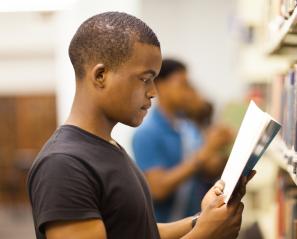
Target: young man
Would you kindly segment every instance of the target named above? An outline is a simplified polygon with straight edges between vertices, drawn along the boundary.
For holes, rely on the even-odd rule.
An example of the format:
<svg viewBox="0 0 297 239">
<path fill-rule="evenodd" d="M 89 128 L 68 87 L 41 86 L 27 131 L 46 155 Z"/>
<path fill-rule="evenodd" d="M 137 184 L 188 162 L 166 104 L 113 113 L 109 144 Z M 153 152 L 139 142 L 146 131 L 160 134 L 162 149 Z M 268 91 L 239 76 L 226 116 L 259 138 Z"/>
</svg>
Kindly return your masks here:
<svg viewBox="0 0 297 239">
<path fill-rule="evenodd" d="M 218 178 L 221 174 L 225 164 L 225 160 L 220 154 L 223 148 L 231 142 L 232 136 L 228 129 L 221 127 L 215 127 L 211 129 L 212 133 L 206 139 L 202 133 L 202 129 L 197 127 L 193 120 L 189 119 L 189 115 L 202 114 L 207 102 L 195 92 L 188 79 L 186 66 L 179 61 L 172 59 L 164 59 L 158 76 L 155 81 L 158 92 L 158 102 L 144 123 L 137 129 L 133 139 L 133 149 L 136 161 L 141 170 L 144 172 L 152 193 L 156 217 L 159 222 L 168 222 L 186 217 L 192 215 L 201 210 L 200 205 L 204 196 L 213 184 L 214 180 Z"/>
<path fill-rule="evenodd" d="M 71 112 L 65 124 L 57 129 L 38 155 L 29 173 L 28 184 L 37 239 L 132 239 L 215 238 L 227 239 L 235 238 L 239 231 L 243 206 L 240 201 L 244 193 L 245 186 L 243 182 L 241 189 L 230 205 L 224 205 L 222 196 L 223 184 L 219 182 L 207 194 L 202 204 L 202 214 L 192 229 L 192 217 L 170 224 L 156 224 L 150 194 L 145 179 L 126 153 L 110 136 L 113 127 L 119 122 L 132 126 L 139 126 L 151 104 L 151 100 L 156 94 L 154 79 L 158 74 L 161 66 L 161 56 L 160 45 L 157 38 L 150 28 L 140 20 L 128 14 L 116 12 L 107 12 L 95 16 L 85 21 L 76 32 L 70 44 L 69 53 L 76 75 L 76 92 Z"/>
</svg>

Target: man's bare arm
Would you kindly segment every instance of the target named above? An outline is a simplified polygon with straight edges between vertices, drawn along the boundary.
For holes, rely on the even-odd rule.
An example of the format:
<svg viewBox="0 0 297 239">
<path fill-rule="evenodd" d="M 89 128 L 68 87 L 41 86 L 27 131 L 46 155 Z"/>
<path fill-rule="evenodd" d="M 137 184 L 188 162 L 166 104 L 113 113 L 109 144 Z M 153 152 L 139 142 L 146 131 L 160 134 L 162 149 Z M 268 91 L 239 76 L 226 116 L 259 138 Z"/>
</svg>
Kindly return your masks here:
<svg viewBox="0 0 297 239">
<path fill-rule="evenodd" d="M 209 160 L 217 156 L 218 150 L 230 143 L 231 139 L 231 134 L 227 128 L 221 127 L 215 127 L 211 130 L 209 130 L 208 136 L 206 141 L 202 148 L 195 152 L 186 159 L 181 161 L 182 163 L 170 169 L 166 169 L 159 167 L 153 168 L 145 172 L 145 175 L 149 184 L 152 194 L 153 198 L 160 201 L 166 199 L 171 193 L 175 191 L 178 186 L 198 171 L 202 170 L 203 171 L 210 167 L 215 167 L 216 169 L 218 165 L 213 165 L 214 160 Z"/>
<path fill-rule="evenodd" d="M 52 222 L 47 224 L 45 229 L 46 231 L 46 238 L 49 239 L 63 239 L 67 238 L 76 239 L 107 239 L 107 237 L 105 227 L 103 221 L 98 219 L 92 219 L 88 220 L 68 221 L 66 221 Z"/>
<path fill-rule="evenodd" d="M 224 197 L 222 194 L 224 188 L 224 184 L 222 181 L 218 181 L 208 192 L 205 196 L 202 202 L 202 212 L 194 228 L 192 228 L 192 219 L 191 217 L 172 223 L 158 224 L 159 232 L 162 239 L 206 239 L 210 238 L 231 239 L 236 238 L 240 229 L 243 207 L 243 205 L 240 201 L 245 194 L 246 184 L 252 179 L 256 172 L 252 171 L 248 177 L 242 177 L 236 190 L 235 195 L 228 206 L 224 202 Z"/>
<path fill-rule="evenodd" d="M 191 155 L 188 160 L 183 160 L 182 163 L 170 169 L 164 169 L 160 167 L 153 168 L 145 172 L 145 175 L 151 190 L 154 200 L 163 200 L 167 198 L 171 193 L 175 191 L 178 186 L 198 171 L 204 161 L 209 158 L 212 153 L 213 152 L 206 147 Z"/>
<path fill-rule="evenodd" d="M 161 239 L 179 239 L 185 235 L 192 230 L 192 217 L 189 217 L 175 222 L 169 223 L 158 223 L 158 227 Z"/>
</svg>

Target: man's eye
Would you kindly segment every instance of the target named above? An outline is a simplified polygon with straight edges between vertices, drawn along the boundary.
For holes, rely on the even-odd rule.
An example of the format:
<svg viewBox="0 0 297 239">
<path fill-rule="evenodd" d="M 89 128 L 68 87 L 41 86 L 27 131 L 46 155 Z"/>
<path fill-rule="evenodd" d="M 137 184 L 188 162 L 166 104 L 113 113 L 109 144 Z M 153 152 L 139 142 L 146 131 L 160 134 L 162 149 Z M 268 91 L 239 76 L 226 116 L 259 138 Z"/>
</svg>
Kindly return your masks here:
<svg viewBox="0 0 297 239">
<path fill-rule="evenodd" d="M 140 79 L 146 84 L 150 83 L 151 79 L 144 78 Z"/>
</svg>

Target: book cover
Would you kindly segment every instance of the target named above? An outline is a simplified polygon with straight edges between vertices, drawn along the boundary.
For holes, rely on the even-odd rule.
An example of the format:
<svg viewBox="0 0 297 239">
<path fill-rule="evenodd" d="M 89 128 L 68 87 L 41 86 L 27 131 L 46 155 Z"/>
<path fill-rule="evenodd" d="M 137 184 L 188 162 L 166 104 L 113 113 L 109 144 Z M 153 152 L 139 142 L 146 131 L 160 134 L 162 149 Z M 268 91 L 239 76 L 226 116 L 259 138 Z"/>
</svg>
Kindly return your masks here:
<svg viewBox="0 0 297 239">
<path fill-rule="evenodd" d="M 221 178 L 225 183 L 224 195 L 226 204 L 230 199 L 239 179 L 241 175 L 246 175 L 252 170 L 267 148 L 275 136 L 281 128 L 280 124 L 274 120 L 271 116 L 259 109 L 255 103 L 251 101 L 242 122 L 237 136 L 227 163 L 224 170 Z"/>
</svg>

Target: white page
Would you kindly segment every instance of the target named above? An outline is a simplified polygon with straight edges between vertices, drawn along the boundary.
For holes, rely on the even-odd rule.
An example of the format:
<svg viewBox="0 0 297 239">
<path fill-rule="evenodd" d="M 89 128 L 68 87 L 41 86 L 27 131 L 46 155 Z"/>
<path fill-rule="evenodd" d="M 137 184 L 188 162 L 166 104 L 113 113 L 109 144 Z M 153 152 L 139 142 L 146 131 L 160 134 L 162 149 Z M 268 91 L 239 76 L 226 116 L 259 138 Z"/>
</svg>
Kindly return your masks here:
<svg viewBox="0 0 297 239">
<path fill-rule="evenodd" d="M 268 124 L 269 120 L 265 113 L 260 110 L 252 100 L 248 108 L 241 125 L 237 136 L 230 155 L 221 178 L 225 183 L 224 196 L 225 194 L 225 202 L 228 202 L 237 183 L 242 173 L 247 162 L 255 147 L 260 136 Z"/>
</svg>

